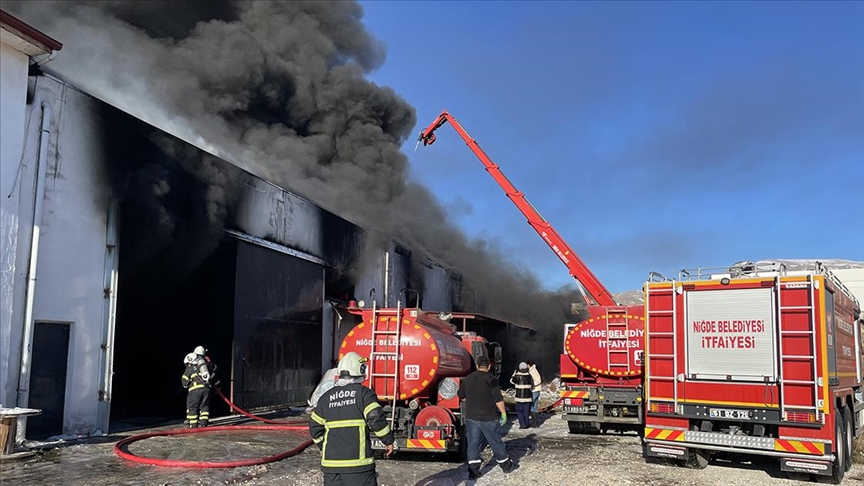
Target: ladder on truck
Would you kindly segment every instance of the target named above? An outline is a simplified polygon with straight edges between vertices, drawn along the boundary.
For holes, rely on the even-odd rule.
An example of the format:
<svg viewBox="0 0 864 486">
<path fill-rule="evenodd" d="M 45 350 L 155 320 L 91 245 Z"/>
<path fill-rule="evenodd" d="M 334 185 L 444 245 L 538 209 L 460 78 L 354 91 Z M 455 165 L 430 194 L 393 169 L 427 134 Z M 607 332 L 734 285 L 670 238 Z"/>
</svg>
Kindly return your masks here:
<svg viewBox="0 0 864 486">
<path fill-rule="evenodd" d="M 372 340 L 369 371 L 370 375 L 370 384 L 374 390 L 378 378 L 383 380 L 383 388 L 378 395 L 380 400 L 388 399 L 391 403 L 391 428 L 395 430 L 395 417 L 396 405 L 399 395 L 399 373 L 401 332 L 403 316 L 403 309 L 401 300 L 397 301 L 397 307 L 395 311 L 391 310 L 385 311 L 379 310 L 374 299 L 372 305 Z M 392 381 L 392 395 L 388 394 L 388 381 Z M 391 340 L 395 341 L 393 345 L 390 344 Z"/>
<path fill-rule="evenodd" d="M 667 280 L 671 287 L 652 290 L 651 286 L 653 273 L 645 287 L 645 306 L 646 310 L 644 355 L 643 360 L 643 374 L 645 382 L 647 402 L 645 405 L 649 411 L 655 395 L 651 388 L 652 382 L 671 382 L 672 386 L 673 413 L 677 413 L 678 407 L 678 396 L 677 375 L 678 365 L 677 352 L 678 348 L 676 314 L 677 298 L 676 294 L 678 286 L 675 280 Z M 649 351 L 649 341 L 653 337 L 672 339 L 672 354 L 665 354 Z M 672 375 L 660 375 L 656 374 L 657 365 L 645 366 L 649 361 L 653 363 L 658 360 L 671 361 Z M 656 325 L 652 320 L 660 317 L 670 317 L 671 330 L 656 331 L 651 328 Z M 668 297 L 671 306 L 655 309 L 650 306 L 652 296 Z"/>
<path fill-rule="evenodd" d="M 606 316 L 607 362 L 609 371 L 614 372 L 614 368 L 624 368 L 627 372 L 631 371 L 632 363 L 631 350 L 626 346 L 629 339 L 630 321 L 630 316 L 626 307 L 617 308 L 609 306 L 606 310 Z M 619 346 L 613 346 L 612 343 L 624 343 Z M 615 360 L 616 357 L 622 357 L 622 353 L 624 359 Z"/>
<path fill-rule="evenodd" d="M 805 288 L 808 302 L 804 305 L 783 305 L 783 286 L 787 284 L 779 276 L 775 276 L 775 289 L 777 313 L 778 341 L 778 350 L 780 357 L 778 373 L 780 411 L 782 420 L 787 420 L 789 413 L 813 413 L 817 422 L 821 421 L 819 393 L 821 381 L 818 377 L 817 358 L 816 353 L 817 345 L 814 289 L 818 287 L 812 275 L 807 275 L 806 281 L 797 281 L 788 283 Z M 813 405 L 791 404 L 787 403 L 786 389 L 787 385 L 807 385 L 813 389 Z M 806 361 L 810 363 L 812 380 L 787 379 L 784 375 L 784 364 L 788 362 L 799 362 Z M 810 342 L 809 354 L 786 354 L 784 347 L 784 337 L 807 336 Z M 784 324 L 784 313 L 808 313 L 808 330 L 788 330 Z"/>
</svg>

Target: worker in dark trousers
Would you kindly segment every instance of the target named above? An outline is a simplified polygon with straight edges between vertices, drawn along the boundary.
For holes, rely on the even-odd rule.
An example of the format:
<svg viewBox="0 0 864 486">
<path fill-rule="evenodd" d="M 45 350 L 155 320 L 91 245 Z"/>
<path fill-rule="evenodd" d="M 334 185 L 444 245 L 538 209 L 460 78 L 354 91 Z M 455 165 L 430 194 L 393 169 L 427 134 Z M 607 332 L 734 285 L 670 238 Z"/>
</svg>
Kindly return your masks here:
<svg viewBox="0 0 864 486">
<path fill-rule="evenodd" d="M 463 414 L 467 439 L 467 457 L 469 469 L 469 479 L 478 479 L 481 474 L 480 469 L 482 464 L 481 455 L 484 439 L 491 446 L 494 458 L 505 474 L 511 472 L 515 466 L 508 454 L 501 438 L 502 434 L 501 428 L 506 422 L 506 413 L 502 394 L 496 377 L 489 373 L 490 361 L 486 356 L 478 356 L 475 361 L 477 369 L 461 381 L 458 393 L 459 398 L 464 401 L 463 406 Z"/>
<path fill-rule="evenodd" d="M 527 363 L 521 362 L 518 368 L 511 377 L 510 381 L 515 387 L 515 406 L 520 427 L 520 429 L 525 429 L 530 428 L 530 415 L 533 398 L 532 394 L 533 380 Z"/>
<path fill-rule="evenodd" d="M 322 452 L 321 463 L 325 486 L 377 486 L 377 474 L 371 448 L 370 430 L 385 446 L 387 456 L 392 453 L 395 439 L 387 417 L 382 408 L 374 391 L 362 385 L 366 375 L 367 359 L 354 352 L 348 352 L 338 364 L 338 378 L 333 387 L 321 394 L 309 421 L 309 428 L 313 441 Z"/>
<path fill-rule="evenodd" d="M 188 428 L 206 427 L 209 421 L 211 386 L 217 384 L 215 378 L 215 366 L 206 355 L 206 349 L 202 346 L 197 346 L 193 353 L 189 353 L 184 360 L 186 368 L 181 379 L 182 386 L 187 389 L 186 421 Z"/>
</svg>

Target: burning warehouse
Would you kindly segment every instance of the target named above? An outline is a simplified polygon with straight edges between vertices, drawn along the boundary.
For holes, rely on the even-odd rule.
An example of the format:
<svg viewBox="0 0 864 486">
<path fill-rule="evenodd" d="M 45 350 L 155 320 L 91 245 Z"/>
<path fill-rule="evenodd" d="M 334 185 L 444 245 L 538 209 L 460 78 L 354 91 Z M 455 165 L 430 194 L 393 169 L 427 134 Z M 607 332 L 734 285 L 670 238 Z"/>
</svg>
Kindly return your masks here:
<svg viewBox="0 0 864 486">
<path fill-rule="evenodd" d="M 512 269 L 502 257 L 462 236 L 427 190 L 405 180 L 407 160 L 398 148 L 415 124 L 414 110 L 391 90 L 370 84 L 362 75 L 382 62 L 382 51 L 359 23 L 362 12 L 353 4 L 252 3 L 200 10 L 158 3 L 160 11 L 133 3 L 3 3 L 17 16 L 64 41 L 63 50 L 47 64 L 51 46 L 31 56 L 8 44 L 8 34 L 29 39 L 16 18 L 4 14 L 3 154 L 2 341 L 0 345 L 0 404 L 36 407 L 44 412 L 28 422 L 27 437 L 90 434 L 134 420 L 173 421 L 182 411 L 179 360 L 196 345 L 206 344 L 234 401 L 243 408 L 264 408 L 304 402 L 335 357 L 335 349 L 349 328 L 338 308 L 350 300 L 367 299 L 374 288 L 380 306 L 394 306 L 403 288 L 418 289 L 422 308 L 437 311 L 477 311 L 521 322 L 559 326 L 571 296 L 542 295 L 535 280 Z M 537 357 L 545 345 L 553 359 L 540 369 L 552 376 L 559 342 L 532 338 L 521 341 L 506 333 L 512 342 L 524 342 Z M 312 25 L 302 19 L 332 19 Z"/>
</svg>

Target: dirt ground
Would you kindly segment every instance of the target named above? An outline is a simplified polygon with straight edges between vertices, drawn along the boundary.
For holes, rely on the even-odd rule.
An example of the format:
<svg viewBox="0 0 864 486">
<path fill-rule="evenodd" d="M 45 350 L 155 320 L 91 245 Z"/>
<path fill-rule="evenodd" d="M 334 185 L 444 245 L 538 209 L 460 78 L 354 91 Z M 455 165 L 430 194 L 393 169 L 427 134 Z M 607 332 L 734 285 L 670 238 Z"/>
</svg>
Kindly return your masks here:
<svg viewBox="0 0 864 486">
<path fill-rule="evenodd" d="M 544 414 L 544 421 L 539 428 L 520 430 L 510 420 L 505 441 L 509 452 L 520 467 L 507 476 L 487 461 L 483 468 L 484 475 L 477 481 L 468 481 L 466 466 L 439 455 L 403 453 L 378 462 L 379 484 L 384 485 L 543 485 L 579 484 L 592 485 L 639 485 L 686 486 L 722 484 L 732 486 L 775 485 L 792 486 L 811 483 L 788 479 L 779 470 L 776 461 L 751 463 L 733 459 L 715 459 L 705 470 L 690 470 L 663 463 L 646 463 L 642 457 L 639 437 L 633 433 L 586 436 L 568 434 L 565 422 L 558 416 Z M 319 453 L 314 446 L 293 457 L 265 465 L 224 469 L 193 469 L 150 466 L 131 463 L 116 456 L 112 450 L 114 442 L 126 436 L 122 434 L 79 443 L 68 443 L 43 452 L 34 457 L 0 463 L 0 484 L 43 486 L 49 484 L 80 485 L 181 485 L 223 484 L 238 485 L 321 485 L 322 477 L 318 469 Z M 302 434 L 282 431 L 244 431 L 146 439 L 130 446 L 130 452 L 151 457 L 192 460 L 233 460 L 271 455 L 291 448 L 306 439 Z M 857 463 L 847 475 L 844 484 L 864 483 L 864 466 Z M 483 457 L 491 461 L 488 448 Z"/>
</svg>

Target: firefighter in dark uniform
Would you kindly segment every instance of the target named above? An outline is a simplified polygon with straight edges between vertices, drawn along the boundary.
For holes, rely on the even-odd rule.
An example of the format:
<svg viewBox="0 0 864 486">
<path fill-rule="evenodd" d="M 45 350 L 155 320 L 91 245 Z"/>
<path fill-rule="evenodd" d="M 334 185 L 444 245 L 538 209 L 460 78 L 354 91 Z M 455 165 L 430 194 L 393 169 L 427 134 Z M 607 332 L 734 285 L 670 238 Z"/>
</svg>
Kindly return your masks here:
<svg viewBox="0 0 864 486">
<path fill-rule="evenodd" d="M 338 378 L 334 386 L 321 395 L 309 420 L 310 433 L 314 442 L 322 452 L 321 465 L 325 486 L 343 485 L 348 486 L 377 486 L 377 476 L 370 443 L 370 430 L 386 447 L 386 455 L 391 454 L 393 450 L 394 436 L 387 418 L 374 391 L 362 385 L 365 378 L 367 359 L 354 352 L 348 352 L 338 364 Z"/>
<path fill-rule="evenodd" d="M 218 384 L 215 379 L 215 366 L 206 355 L 206 349 L 202 346 L 197 346 L 193 353 L 189 353 L 184 360 L 186 368 L 181 379 L 182 386 L 187 389 L 186 421 L 188 428 L 207 427 L 209 420 L 211 385 Z"/>
</svg>

